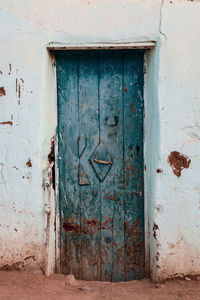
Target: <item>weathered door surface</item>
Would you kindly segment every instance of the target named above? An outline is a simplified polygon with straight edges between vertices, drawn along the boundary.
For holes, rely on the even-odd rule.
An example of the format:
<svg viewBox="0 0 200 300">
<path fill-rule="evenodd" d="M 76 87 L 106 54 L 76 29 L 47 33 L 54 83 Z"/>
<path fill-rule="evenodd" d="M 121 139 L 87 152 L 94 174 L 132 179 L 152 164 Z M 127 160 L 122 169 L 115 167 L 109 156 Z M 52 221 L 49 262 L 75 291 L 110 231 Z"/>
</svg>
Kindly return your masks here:
<svg viewBox="0 0 200 300">
<path fill-rule="evenodd" d="M 61 225 L 61 271 L 65 274 L 73 273 L 77 279 L 115 281 L 123 281 L 141 278 L 145 276 L 144 258 L 144 207 L 143 184 L 143 52 L 137 51 L 111 51 L 56 51 L 58 94 L 58 133 L 59 143 L 58 147 L 59 189 Z"/>
</svg>

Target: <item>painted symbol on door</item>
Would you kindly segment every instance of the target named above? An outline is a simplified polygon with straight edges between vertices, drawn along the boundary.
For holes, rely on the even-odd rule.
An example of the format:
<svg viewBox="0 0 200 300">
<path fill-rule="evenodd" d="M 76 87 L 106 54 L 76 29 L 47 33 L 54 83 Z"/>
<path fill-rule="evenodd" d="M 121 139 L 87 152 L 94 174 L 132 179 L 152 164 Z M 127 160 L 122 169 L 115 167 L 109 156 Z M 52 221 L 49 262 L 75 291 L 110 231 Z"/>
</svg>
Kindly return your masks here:
<svg viewBox="0 0 200 300">
<path fill-rule="evenodd" d="M 79 161 L 78 167 L 78 171 L 79 185 L 83 186 L 90 185 L 91 185 L 89 178 L 87 174 L 84 169 L 84 168 L 80 162 Z M 80 159 L 85 150 L 87 145 L 87 138 L 79 137 L 78 140 L 78 155 Z"/>
<path fill-rule="evenodd" d="M 103 182 L 111 167 L 113 162 L 110 154 L 106 148 L 103 142 L 101 142 L 94 151 L 91 155 L 89 159 L 94 169 L 97 176 L 101 182 Z"/>
<path fill-rule="evenodd" d="M 87 174 L 86 173 L 82 165 L 81 164 L 80 162 L 78 168 L 79 181 L 79 185 L 89 185 L 91 184 Z"/>
</svg>

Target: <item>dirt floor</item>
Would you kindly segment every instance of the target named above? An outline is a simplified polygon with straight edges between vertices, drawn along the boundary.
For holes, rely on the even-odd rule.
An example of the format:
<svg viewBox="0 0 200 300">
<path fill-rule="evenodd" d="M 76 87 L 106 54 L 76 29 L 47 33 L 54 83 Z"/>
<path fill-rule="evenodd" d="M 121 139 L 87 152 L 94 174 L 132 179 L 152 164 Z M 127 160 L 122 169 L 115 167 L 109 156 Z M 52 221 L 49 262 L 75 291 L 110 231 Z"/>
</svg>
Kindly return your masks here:
<svg viewBox="0 0 200 300">
<path fill-rule="evenodd" d="M 156 284 L 147 279 L 122 283 L 94 282 L 79 281 L 74 279 L 72 275 L 65 276 L 63 275 L 55 275 L 49 278 L 45 278 L 41 272 L 37 271 L 34 272 L 0 271 L 0 300 L 21 300 L 26 299 L 30 300 L 34 299 L 61 300 L 96 300 L 100 299 L 109 300 L 116 300 L 120 299 L 127 300 L 165 299 L 169 300 L 174 299 L 200 299 L 200 281 L 196 280 L 174 280 L 168 281 L 162 284 Z"/>
</svg>

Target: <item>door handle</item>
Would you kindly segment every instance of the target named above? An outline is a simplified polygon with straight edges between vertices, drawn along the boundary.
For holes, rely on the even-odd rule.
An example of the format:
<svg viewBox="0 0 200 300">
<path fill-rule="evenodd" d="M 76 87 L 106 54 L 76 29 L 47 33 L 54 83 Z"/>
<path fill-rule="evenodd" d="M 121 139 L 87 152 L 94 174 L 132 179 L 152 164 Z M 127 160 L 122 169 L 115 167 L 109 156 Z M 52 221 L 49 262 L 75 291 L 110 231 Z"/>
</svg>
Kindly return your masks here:
<svg viewBox="0 0 200 300">
<path fill-rule="evenodd" d="M 112 161 L 108 161 L 100 160 L 95 158 L 94 161 L 95 162 L 99 164 L 106 165 L 112 164 Z"/>
</svg>

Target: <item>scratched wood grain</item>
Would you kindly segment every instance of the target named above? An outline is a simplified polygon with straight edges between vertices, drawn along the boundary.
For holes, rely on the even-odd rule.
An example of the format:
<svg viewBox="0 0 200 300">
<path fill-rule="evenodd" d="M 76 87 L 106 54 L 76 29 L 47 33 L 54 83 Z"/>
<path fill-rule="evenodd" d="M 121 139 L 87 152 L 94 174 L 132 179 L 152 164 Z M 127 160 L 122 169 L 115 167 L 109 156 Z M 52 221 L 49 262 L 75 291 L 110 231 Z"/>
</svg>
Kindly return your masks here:
<svg viewBox="0 0 200 300">
<path fill-rule="evenodd" d="M 77 178 L 78 162 L 79 164 L 77 143 L 78 139 L 78 104 L 77 91 L 78 89 L 77 82 L 78 67 L 77 56 L 73 53 L 66 55 L 60 52 L 57 55 L 57 71 L 58 93 L 58 132 L 59 136 L 58 153 L 59 179 L 60 178 L 59 186 L 60 204 L 61 228 L 61 272 L 66 274 L 70 273 L 74 274 L 78 277 L 80 277 L 81 267 L 81 247 L 80 218 L 81 206 L 79 196 L 79 187 Z"/>
<path fill-rule="evenodd" d="M 121 53 L 105 52 L 100 54 L 100 77 L 99 81 L 100 99 L 100 137 L 104 142 L 113 160 L 113 164 L 110 171 L 101 185 L 101 200 L 102 230 L 101 234 L 102 254 L 102 280 L 113 281 L 124 280 L 124 227 L 123 223 L 124 219 L 123 206 L 123 197 L 118 187 L 118 181 L 122 177 L 123 169 L 123 121 L 122 117 L 123 111 L 122 87 L 123 79 L 123 65 Z"/>
<path fill-rule="evenodd" d="M 81 279 L 90 280 L 100 280 L 100 255 L 101 251 L 100 224 L 100 204 L 99 181 L 97 177 L 93 175 L 93 171 L 89 162 L 89 156 L 95 149 L 99 141 L 99 125 L 98 78 L 98 57 L 92 52 L 81 52 L 79 55 L 79 80 L 78 78 L 79 89 L 78 93 L 79 97 L 79 136 L 86 139 L 86 147 L 80 159 L 85 171 L 89 177 L 91 184 L 92 185 L 80 186 L 81 219 L 81 227 L 86 231 L 81 234 Z"/>
<path fill-rule="evenodd" d="M 143 99 L 143 56 L 139 53 L 135 52 L 134 55 L 127 53 L 124 54 L 124 189 L 125 237 L 125 258 L 126 262 L 125 266 L 126 272 L 126 280 L 129 280 L 143 278 L 145 274 L 144 261 L 144 206 L 143 183 L 143 108 L 144 104 Z"/>
</svg>

